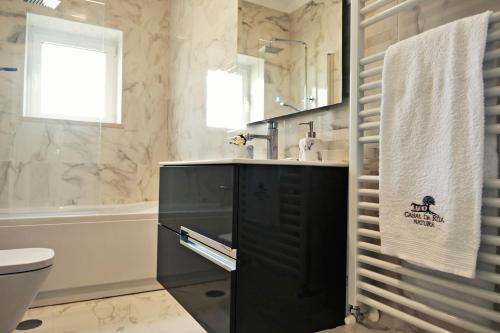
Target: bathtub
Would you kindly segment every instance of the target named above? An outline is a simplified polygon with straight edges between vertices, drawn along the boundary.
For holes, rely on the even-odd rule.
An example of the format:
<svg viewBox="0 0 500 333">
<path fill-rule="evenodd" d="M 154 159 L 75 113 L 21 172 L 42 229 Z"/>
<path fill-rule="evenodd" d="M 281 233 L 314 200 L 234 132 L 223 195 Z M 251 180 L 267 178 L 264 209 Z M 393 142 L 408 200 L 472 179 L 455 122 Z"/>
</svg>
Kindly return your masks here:
<svg viewBox="0 0 500 333">
<path fill-rule="evenodd" d="M 67 207 L 49 210 L 45 209 L 27 212 L 10 210 L 0 212 L 0 249 L 32 247 L 47 247 L 55 250 L 55 262 L 51 273 L 41 289 L 33 306 L 49 305 L 162 289 L 156 281 L 157 226 L 158 208 L 157 201 L 131 204 L 78 207 L 78 209 Z"/>
</svg>

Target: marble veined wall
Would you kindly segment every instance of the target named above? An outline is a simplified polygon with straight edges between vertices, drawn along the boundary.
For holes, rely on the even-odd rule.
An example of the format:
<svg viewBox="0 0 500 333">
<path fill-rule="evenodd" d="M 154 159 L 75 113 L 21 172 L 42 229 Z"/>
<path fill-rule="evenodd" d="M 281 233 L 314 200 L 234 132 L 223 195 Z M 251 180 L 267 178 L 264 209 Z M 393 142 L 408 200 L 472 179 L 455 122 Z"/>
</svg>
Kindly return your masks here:
<svg viewBox="0 0 500 333">
<path fill-rule="evenodd" d="M 70 205 L 91 205 L 125 203 L 158 199 L 158 162 L 167 159 L 167 115 L 166 111 L 168 87 L 167 2 L 162 0 L 111 0 L 92 2 L 81 0 L 65 0 L 55 11 L 44 7 L 28 5 L 21 0 L 1 0 L 0 5 L 0 66 L 20 67 L 20 72 L 10 73 L 0 72 L 0 209 L 46 208 Z M 123 86 L 123 127 L 112 127 L 67 121 L 51 121 L 40 119 L 27 119 L 22 117 L 25 15 L 27 9 L 31 12 L 119 29 L 124 32 Z"/>
<path fill-rule="evenodd" d="M 243 148 L 228 144 L 228 137 L 233 136 L 223 125 L 217 127 L 217 122 L 223 123 L 232 113 L 230 86 L 216 84 L 211 86 L 221 94 L 217 97 L 217 108 L 209 110 L 207 100 L 208 79 L 211 74 L 226 76 L 236 71 L 237 49 L 237 22 L 238 4 L 236 0 L 168 0 L 170 17 L 168 31 L 169 66 L 168 68 L 170 84 L 168 99 L 168 142 L 169 158 L 173 160 L 195 160 L 215 158 L 233 157 L 241 154 Z M 208 121 L 209 114 L 214 117 L 215 125 Z"/>
</svg>

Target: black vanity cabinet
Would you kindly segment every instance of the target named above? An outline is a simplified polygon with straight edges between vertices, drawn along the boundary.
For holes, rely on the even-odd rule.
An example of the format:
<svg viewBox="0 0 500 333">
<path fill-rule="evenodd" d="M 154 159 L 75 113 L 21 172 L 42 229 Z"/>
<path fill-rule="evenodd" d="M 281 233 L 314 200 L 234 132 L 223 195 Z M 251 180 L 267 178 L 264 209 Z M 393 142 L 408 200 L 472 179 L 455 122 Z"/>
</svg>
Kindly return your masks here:
<svg viewBox="0 0 500 333">
<path fill-rule="evenodd" d="M 158 256 L 158 280 L 209 333 L 311 333 L 342 325 L 345 316 L 347 211 L 347 167 L 247 164 L 221 164 L 217 165 L 182 165 L 162 166 L 160 174 L 160 202 Z"/>
</svg>

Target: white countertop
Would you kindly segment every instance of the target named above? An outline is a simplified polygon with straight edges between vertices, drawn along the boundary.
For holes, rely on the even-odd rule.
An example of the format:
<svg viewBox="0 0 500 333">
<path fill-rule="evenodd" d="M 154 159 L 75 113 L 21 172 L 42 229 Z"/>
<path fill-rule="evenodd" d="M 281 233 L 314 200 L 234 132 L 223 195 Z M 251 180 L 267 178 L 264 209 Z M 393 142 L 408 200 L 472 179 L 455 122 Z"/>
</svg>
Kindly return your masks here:
<svg viewBox="0 0 500 333">
<path fill-rule="evenodd" d="M 212 160 L 178 161 L 170 161 L 160 162 L 160 166 L 171 166 L 194 165 L 204 165 L 227 164 L 247 164 L 270 165 L 283 165 L 306 166 L 336 167 L 348 167 L 348 163 L 322 162 L 317 161 L 311 162 L 302 161 L 294 160 L 262 160 L 250 159 L 236 158 L 234 159 L 222 159 Z"/>
</svg>

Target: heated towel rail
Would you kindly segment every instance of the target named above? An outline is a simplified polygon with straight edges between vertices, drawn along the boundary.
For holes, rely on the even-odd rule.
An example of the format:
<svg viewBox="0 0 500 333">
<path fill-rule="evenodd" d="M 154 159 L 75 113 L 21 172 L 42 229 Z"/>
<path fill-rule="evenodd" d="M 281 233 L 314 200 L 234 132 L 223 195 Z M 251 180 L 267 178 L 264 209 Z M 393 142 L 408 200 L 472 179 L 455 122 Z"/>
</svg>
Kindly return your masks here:
<svg viewBox="0 0 500 333">
<path fill-rule="evenodd" d="M 367 29 L 382 24 L 392 17 L 397 19 L 406 12 L 433 2 L 429 0 L 351 0 L 351 95 L 350 99 L 351 115 L 350 153 L 349 270 L 348 301 L 353 309 L 368 308 L 375 309 L 409 323 L 425 331 L 442 333 L 451 332 L 500 333 L 500 179 L 488 179 L 484 181 L 484 191 L 481 248 L 479 253 L 477 276 L 475 280 L 456 277 L 434 271 L 421 269 L 380 253 L 380 236 L 378 226 L 378 164 L 379 122 L 381 94 L 381 74 L 385 51 L 369 54 L 365 46 Z M 486 135 L 500 135 L 500 12 L 496 12 L 491 16 L 484 67 L 486 109 Z"/>
</svg>

